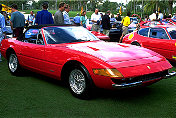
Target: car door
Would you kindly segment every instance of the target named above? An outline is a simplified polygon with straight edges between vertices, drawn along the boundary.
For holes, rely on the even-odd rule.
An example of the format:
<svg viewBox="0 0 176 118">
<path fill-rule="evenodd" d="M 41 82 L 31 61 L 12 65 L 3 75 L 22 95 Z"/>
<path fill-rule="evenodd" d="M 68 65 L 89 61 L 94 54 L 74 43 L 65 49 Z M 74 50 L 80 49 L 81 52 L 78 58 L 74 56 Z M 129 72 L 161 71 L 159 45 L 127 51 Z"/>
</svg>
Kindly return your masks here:
<svg viewBox="0 0 176 118">
<path fill-rule="evenodd" d="M 172 57 L 169 59 L 173 59 L 176 60 L 176 28 L 172 27 L 168 28 L 167 29 L 167 30 L 171 38 L 171 53 Z"/>
<path fill-rule="evenodd" d="M 172 48 L 171 55 L 173 57 L 169 58 L 172 59 L 176 60 L 176 39 L 172 39 L 174 40 L 171 40 L 171 50 Z"/>
<path fill-rule="evenodd" d="M 54 78 L 56 78 L 54 77 L 61 78 L 56 76 L 60 76 L 61 68 L 67 57 L 65 56 L 69 54 L 65 54 L 67 49 L 66 48 L 65 43 L 69 43 L 66 41 L 69 40 L 70 36 L 67 35 L 69 34 L 65 34 L 64 30 L 62 30 L 56 27 L 48 27 L 43 29 L 45 41 L 46 41 L 45 52 L 45 73 L 50 76 Z"/>
<path fill-rule="evenodd" d="M 171 56 L 171 41 L 165 30 L 166 29 L 160 28 L 150 28 L 149 35 L 149 37 L 142 40 L 142 42 L 143 46 L 156 52 L 166 57 L 166 58 L 170 58 Z"/>
<path fill-rule="evenodd" d="M 39 71 L 43 71 L 44 69 L 44 58 L 45 60 L 44 54 L 45 48 L 44 41 L 43 44 L 38 42 L 37 40 L 37 36 L 39 33 L 39 30 L 37 29 L 31 29 L 29 30 L 25 33 L 25 37 L 24 40 L 21 45 L 21 53 L 22 61 L 23 65 L 29 68 L 34 69 Z M 36 32 L 37 30 L 38 32 Z M 32 35 L 33 34 L 35 35 Z"/>
</svg>

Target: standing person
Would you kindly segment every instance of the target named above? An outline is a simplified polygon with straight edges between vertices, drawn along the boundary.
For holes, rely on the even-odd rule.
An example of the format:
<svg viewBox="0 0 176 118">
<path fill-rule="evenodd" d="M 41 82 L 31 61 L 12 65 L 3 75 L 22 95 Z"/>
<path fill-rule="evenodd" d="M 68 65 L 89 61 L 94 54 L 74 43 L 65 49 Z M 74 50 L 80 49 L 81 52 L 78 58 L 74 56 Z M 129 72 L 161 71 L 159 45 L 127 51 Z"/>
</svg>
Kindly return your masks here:
<svg viewBox="0 0 176 118">
<path fill-rule="evenodd" d="M 86 11 L 83 10 L 82 14 L 81 12 L 80 22 L 81 26 L 84 26 L 82 27 L 86 28 L 86 19 L 87 21 L 86 16 Z"/>
<path fill-rule="evenodd" d="M 28 19 L 29 25 L 33 25 L 33 24 L 35 17 L 33 10 L 32 12 L 31 10 L 30 15 L 28 15 Z"/>
<path fill-rule="evenodd" d="M 103 16 L 102 21 L 103 34 L 107 35 L 108 37 L 109 35 L 109 31 L 111 27 L 110 20 L 110 16 L 109 18 L 110 13 L 109 9 L 106 14 Z"/>
<path fill-rule="evenodd" d="M 37 25 L 51 24 L 54 24 L 52 16 L 53 15 L 49 12 L 48 12 L 47 8 L 48 10 L 48 4 L 49 3 L 45 2 L 42 4 L 43 10 L 42 11 L 38 11 L 36 16 L 35 23 Z"/>
<path fill-rule="evenodd" d="M 97 31 L 97 33 L 100 29 L 100 27 L 101 21 L 100 23 L 101 19 L 101 16 L 98 12 L 100 11 L 97 9 L 95 9 L 95 14 L 94 12 L 91 16 L 91 20 L 93 23 L 92 27 L 92 31 Z"/>
<path fill-rule="evenodd" d="M 172 18 L 170 19 L 176 19 L 176 13 L 174 13 Z"/>
<path fill-rule="evenodd" d="M 70 8 L 68 4 L 66 4 L 65 11 L 63 13 L 64 20 L 64 24 L 71 24 L 70 18 L 68 13 L 70 10 Z"/>
<path fill-rule="evenodd" d="M 36 25 L 35 21 L 36 19 L 37 14 L 35 14 L 34 17 L 33 24 L 31 25 Z"/>
<path fill-rule="evenodd" d="M 116 22 L 116 18 L 114 18 L 114 14 L 112 14 L 110 20 L 112 22 Z"/>
<path fill-rule="evenodd" d="M 55 13 L 54 18 L 54 24 L 64 24 L 64 18 L 62 13 L 65 9 L 66 5 L 66 3 L 62 2 L 59 4 L 59 10 Z"/>
<path fill-rule="evenodd" d="M 147 15 L 145 15 L 145 17 L 144 22 L 145 22 L 149 21 L 149 19 Z"/>
<path fill-rule="evenodd" d="M 24 15 L 17 10 L 18 8 L 16 4 L 14 4 L 11 6 L 12 12 L 10 21 L 11 27 L 11 28 L 13 31 L 13 36 L 15 37 L 19 37 L 22 33 L 23 35 L 23 32 L 25 24 L 25 19 Z"/>
<path fill-rule="evenodd" d="M 164 16 L 163 15 L 161 12 L 161 9 L 158 14 L 158 19 L 161 20 L 162 20 Z"/>
<path fill-rule="evenodd" d="M 104 15 L 102 14 L 104 13 L 100 13 L 101 17 L 101 21 L 99 22 L 101 22 L 100 27 L 100 33 L 103 33 L 102 23 L 102 19 Z"/>
<path fill-rule="evenodd" d="M 79 26 L 80 26 L 80 17 L 78 12 L 77 14 L 74 18 L 73 20 L 76 25 Z"/>
<path fill-rule="evenodd" d="M 117 19 L 117 21 L 121 21 L 122 20 L 121 17 L 119 13 L 117 13 L 116 21 Z"/>
<path fill-rule="evenodd" d="M 156 12 L 157 11 L 153 10 L 153 14 L 150 15 L 149 18 L 151 21 L 158 19 L 157 18 Z"/>
<path fill-rule="evenodd" d="M 130 20 L 129 15 L 130 17 L 130 12 L 127 12 L 127 16 L 124 18 L 123 18 L 121 22 L 123 26 L 122 27 L 122 36 L 120 38 L 119 43 L 121 43 L 122 39 L 128 32 L 128 27 L 130 24 L 131 23 Z"/>
<path fill-rule="evenodd" d="M 10 20 L 6 12 L 4 11 L 2 15 L 4 16 L 5 20 L 5 24 L 8 25 L 9 24 L 9 20 Z"/>
<path fill-rule="evenodd" d="M 5 20 L 4 16 L 0 13 L 0 44 L 3 38 L 6 38 L 6 29 Z M 2 5 L 0 3 L 0 12 L 2 9 Z M 1 58 L 1 52 L 0 55 L 0 61 L 2 61 Z"/>
<path fill-rule="evenodd" d="M 167 18 L 172 18 L 172 15 L 170 13 Z"/>
</svg>

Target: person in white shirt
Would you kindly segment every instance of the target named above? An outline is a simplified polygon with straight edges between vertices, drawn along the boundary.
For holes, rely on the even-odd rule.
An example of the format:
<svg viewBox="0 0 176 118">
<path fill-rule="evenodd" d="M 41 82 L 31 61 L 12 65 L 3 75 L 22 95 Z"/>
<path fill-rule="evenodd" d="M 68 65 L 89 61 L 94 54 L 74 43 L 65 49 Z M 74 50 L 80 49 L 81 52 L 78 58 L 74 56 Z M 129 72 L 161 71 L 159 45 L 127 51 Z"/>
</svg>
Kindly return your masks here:
<svg viewBox="0 0 176 118">
<path fill-rule="evenodd" d="M 176 13 L 174 13 L 172 19 L 176 19 Z"/>
<path fill-rule="evenodd" d="M 64 24 L 71 24 L 70 18 L 68 13 L 70 10 L 70 8 L 68 4 L 66 4 L 65 11 L 63 13 L 64 20 Z"/>
<path fill-rule="evenodd" d="M 97 9 L 95 9 L 95 14 L 94 12 L 91 16 L 91 20 L 93 23 L 92 27 L 92 31 L 98 31 L 96 32 L 100 31 L 101 17 L 101 16 L 98 12 L 100 11 Z"/>
<path fill-rule="evenodd" d="M 31 10 L 30 15 L 28 15 L 28 19 L 27 20 L 30 26 L 31 25 L 34 23 L 35 16 L 33 10 L 32 12 Z"/>
<path fill-rule="evenodd" d="M 152 21 L 157 19 L 155 9 L 153 13 L 153 15 L 152 13 L 149 17 L 149 19 Z"/>
<path fill-rule="evenodd" d="M 162 11 L 159 11 L 158 18 L 160 20 L 162 20 L 164 16 L 163 15 L 161 12 Z"/>
</svg>

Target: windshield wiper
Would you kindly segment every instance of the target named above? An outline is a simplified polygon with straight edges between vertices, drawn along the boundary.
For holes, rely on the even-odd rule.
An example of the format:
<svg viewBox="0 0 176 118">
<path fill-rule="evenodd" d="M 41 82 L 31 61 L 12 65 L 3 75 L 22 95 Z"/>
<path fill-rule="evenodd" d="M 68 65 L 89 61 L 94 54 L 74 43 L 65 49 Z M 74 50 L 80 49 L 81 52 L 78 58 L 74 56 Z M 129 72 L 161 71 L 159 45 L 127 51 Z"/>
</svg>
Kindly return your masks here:
<svg viewBox="0 0 176 118">
<path fill-rule="evenodd" d="M 77 39 L 79 40 L 72 40 L 69 42 L 81 42 L 85 40 Z"/>
</svg>

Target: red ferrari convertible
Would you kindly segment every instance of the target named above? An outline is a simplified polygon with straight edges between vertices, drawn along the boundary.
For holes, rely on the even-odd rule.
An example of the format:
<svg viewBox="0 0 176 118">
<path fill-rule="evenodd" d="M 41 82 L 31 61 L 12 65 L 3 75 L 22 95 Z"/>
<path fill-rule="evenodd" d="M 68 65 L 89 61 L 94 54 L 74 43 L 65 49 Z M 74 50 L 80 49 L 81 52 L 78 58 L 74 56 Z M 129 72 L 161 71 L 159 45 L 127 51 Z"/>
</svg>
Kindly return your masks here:
<svg viewBox="0 0 176 118">
<path fill-rule="evenodd" d="M 176 26 L 162 25 L 161 26 L 157 26 L 148 28 L 144 28 L 140 30 L 137 32 L 132 33 L 127 35 L 123 38 L 123 43 L 131 44 L 144 47 L 152 50 L 166 57 L 167 59 L 172 60 L 176 60 Z"/>
<path fill-rule="evenodd" d="M 14 75 L 19 74 L 23 68 L 51 77 L 56 79 L 65 81 L 68 85 L 71 92 L 76 97 L 85 99 L 89 97 L 92 92 L 94 87 L 109 89 L 117 89 L 149 85 L 156 82 L 169 75 L 172 75 L 168 71 L 168 69 L 172 68 L 171 64 L 162 56 L 150 50 L 143 48 L 126 44 L 122 44 L 106 42 L 100 40 L 84 28 L 80 27 L 72 26 L 33 26 L 26 30 L 26 32 L 21 36 L 17 38 L 13 38 L 5 39 L 1 42 L 0 49 L 1 53 L 8 61 L 8 65 L 10 72 Z"/>
</svg>

